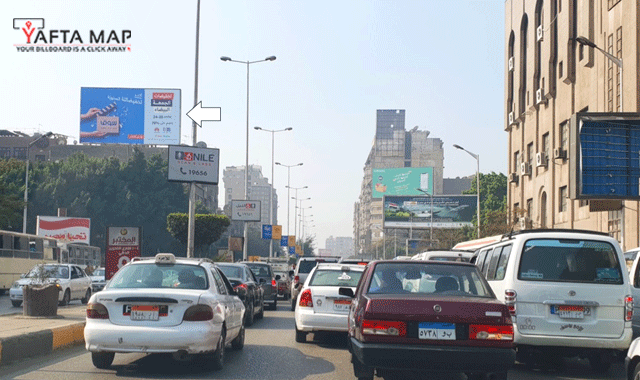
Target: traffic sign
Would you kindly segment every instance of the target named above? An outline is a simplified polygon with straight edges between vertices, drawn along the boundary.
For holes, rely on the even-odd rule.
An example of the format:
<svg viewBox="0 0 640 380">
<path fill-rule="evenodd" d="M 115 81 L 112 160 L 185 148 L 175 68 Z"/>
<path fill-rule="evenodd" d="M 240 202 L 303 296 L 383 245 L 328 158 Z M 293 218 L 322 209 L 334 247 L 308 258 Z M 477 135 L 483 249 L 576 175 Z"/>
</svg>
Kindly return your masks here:
<svg viewBox="0 0 640 380">
<path fill-rule="evenodd" d="M 271 240 L 272 238 L 272 225 L 268 225 L 264 224 L 262 226 L 262 239 L 266 239 Z"/>
<path fill-rule="evenodd" d="M 282 226 L 278 225 L 273 225 L 272 228 L 272 239 L 275 240 L 280 240 L 282 236 Z"/>
<path fill-rule="evenodd" d="M 280 240 L 280 246 L 285 247 L 289 246 L 288 245 L 288 236 L 282 236 Z"/>
<path fill-rule="evenodd" d="M 231 203 L 232 211 L 231 220 L 248 221 L 256 221 L 256 222 L 261 220 L 261 201 L 241 200 L 232 200 Z"/>
</svg>

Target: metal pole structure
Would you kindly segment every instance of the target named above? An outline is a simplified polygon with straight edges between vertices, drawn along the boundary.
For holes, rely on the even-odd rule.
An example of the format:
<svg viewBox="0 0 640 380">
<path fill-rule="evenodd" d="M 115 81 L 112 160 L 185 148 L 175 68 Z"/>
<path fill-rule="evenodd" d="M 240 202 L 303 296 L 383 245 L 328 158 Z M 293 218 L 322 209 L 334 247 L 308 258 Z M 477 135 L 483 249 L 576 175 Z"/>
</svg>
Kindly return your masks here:
<svg viewBox="0 0 640 380">
<path fill-rule="evenodd" d="M 257 126 L 253 128 L 257 130 L 262 130 L 271 133 L 272 137 L 272 163 L 271 167 L 272 171 L 271 175 L 272 177 L 272 185 L 270 188 L 269 214 L 270 216 L 270 224 L 273 228 L 274 223 L 273 202 L 273 193 L 275 185 L 274 172 L 274 151 L 275 153 L 274 146 L 274 137 L 276 132 L 289 131 L 293 129 L 291 127 L 279 130 L 273 130 L 265 129 Z M 269 258 L 273 258 L 273 241 L 271 241 L 269 248 Z"/>
<path fill-rule="evenodd" d="M 477 225 L 478 223 L 477 230 L 477 238 L 481 238 L 480 227 L 480 188 L 479 181 L 480 183 L 479 170 L 479 155 L 471 152 L 456 144 L 452 145 L 457 149 L 465 151 L 467 153 L 477 160 L 477 171 L 476 175 L 477 189 Z"/>
<path fill-rule="evenodd" d="M 247 103 L 246 112 L 246 143 L 245 166 L 245 200 L 249 200 L 249 77 L 249 70 L 250 64 L 267 61 L 273 61 L 277 58 L 273 55 L 262 60 L 254 61 L 242 61 L 234 60 L 223 55 L 220 60 L 246 64 L 247 70 L 247 76 L 246 105 Z M 247 261 L 248 245 L 248 222 L 244 221 L 243 261 Z"/>
<path fill-rule="evenodd" d="M 195 237 L 195 202 L 196 186 L 195 182 L 191 182 L 190 186 L 188 228 L 187 257 L 191 258 L 195 257 L 195 247 L 194 243 Z M 194 99 L 194 106 L 198 105 L 198 74 L 199 52 L 199 32 L 200 10 L 200 0 L 198 0 L 197 5 L 196 36 L 195 61 Z M 197 139 L 197 125 L 194 120 L 192 127 L 192 145 L 196 147 Z"/>
<path fill-rule="evenodd" d="M 277 162 L 274 164 L 288 168 L 287 169 L 288 174 L 287 189 L 287 201 L 288 199 L 287 206 L 287 235 L 291 234 L 290 233 L 290 198 L 291 200 L 290 191 L 291 187 L 290 186 L 290 168 L 292 167 L 299 166 L 303 165 L 303 163 L 299 163 L 295 165 L 285 165 L 279 162 Z M 307 186 L 305 186 L 301 188 L 307 188 Z"/>
<path fill-rule="evenodd" d="M 25 182 L 24 200 L 23 219 L 23 233 L 26 234 L 27 225 L 28 197 L 28 188 L 29 170 L 29 166 L 30 160 L 29 153 L 30 147 L 43 138 L 47 138 L 54 134 L 52 132 L 48 132 L 32 141 L 27 144 L 26 155 L 26 159 Z"/>
</svg>

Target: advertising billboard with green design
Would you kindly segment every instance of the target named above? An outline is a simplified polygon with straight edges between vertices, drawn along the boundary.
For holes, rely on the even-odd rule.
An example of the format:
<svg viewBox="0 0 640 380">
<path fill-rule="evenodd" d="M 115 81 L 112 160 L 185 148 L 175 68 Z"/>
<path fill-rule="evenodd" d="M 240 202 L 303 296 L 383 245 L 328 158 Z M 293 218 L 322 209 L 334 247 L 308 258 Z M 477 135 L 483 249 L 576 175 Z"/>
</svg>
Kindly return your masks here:
<svg viewBox="0 0 640 380">
<path fill-rule="evenodd" d="M 433 184 L 433 167 L 406 167 L 402 168 L 372 169 L 372 198 L 380 198 L 391 195 L 406 195 L 410 196 L 417 195 L 432 194 Z M 423 192 L 418 190 L 417 189 L 423 190 Z"/>
</svg>

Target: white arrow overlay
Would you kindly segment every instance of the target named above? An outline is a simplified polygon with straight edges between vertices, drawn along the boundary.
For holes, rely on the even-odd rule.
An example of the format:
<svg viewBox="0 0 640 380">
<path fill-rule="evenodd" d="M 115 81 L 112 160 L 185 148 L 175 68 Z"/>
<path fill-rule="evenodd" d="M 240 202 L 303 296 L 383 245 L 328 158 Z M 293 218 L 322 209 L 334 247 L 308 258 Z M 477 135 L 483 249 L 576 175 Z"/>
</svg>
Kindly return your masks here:
<svg viewBox="0 0 640 380">
<path fill-rule="evenodd" d="M 192 108 L 187 114 L 198 126 L 202 127 L 202 121 L 221 121 L 221 107 L 202 107 L 202 102 L 200 101 L 197 105 Z"/>
</svg>

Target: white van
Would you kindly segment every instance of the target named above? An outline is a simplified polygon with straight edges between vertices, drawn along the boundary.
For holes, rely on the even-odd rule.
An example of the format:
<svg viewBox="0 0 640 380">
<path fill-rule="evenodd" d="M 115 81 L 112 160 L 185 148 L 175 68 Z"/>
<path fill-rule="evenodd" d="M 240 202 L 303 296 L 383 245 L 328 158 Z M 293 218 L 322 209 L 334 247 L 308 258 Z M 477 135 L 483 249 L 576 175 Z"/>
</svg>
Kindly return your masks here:
<svg viewBox="0 0 640 380">
<path fill-rule="evenodd" d="M 503 237 L 501 241 L 479 249 L 473 260 L 485 276 L 497 297 L 505 302 L 510 308 L 514 325 L 514 342 L 517 348 L 517 360 L 528 365 L 541 364 L 563 364 L 562 358 L 577 356 L 589 359 L 591 367 L 596 371 L 606 372 L 614 360 L 623 355 L 630 345 L 632 336 L 633 298 L 624 258 L 617 241 L 604 233 L 572 230 L 533 230 L 514 232 Z"/>
</svg>

